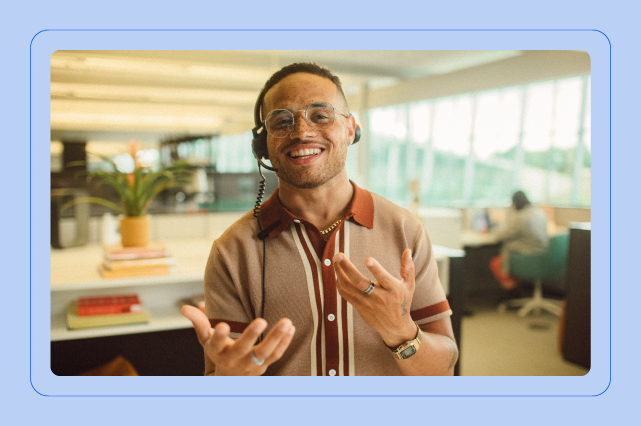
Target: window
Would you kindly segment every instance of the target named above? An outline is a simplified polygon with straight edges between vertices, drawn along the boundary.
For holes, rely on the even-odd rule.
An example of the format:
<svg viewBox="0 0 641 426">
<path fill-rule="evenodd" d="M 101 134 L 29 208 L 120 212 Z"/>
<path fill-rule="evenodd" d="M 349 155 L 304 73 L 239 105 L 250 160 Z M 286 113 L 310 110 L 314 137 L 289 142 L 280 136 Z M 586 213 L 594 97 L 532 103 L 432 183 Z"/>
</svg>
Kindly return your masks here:
<svg viewBox="0 0 641 426">
<path fill-rule="evenodd" d="M 369 110 L 370 176 L 370 189 L 402 205 L 407 205 L 411 198 L 409 188 L 411 182 L 420 182 L 420 203 L 425 206 L 451 207 L 504 205 L 509 204 L 513 191 L 523 189 L 535 203 L 590 206 L 590 110 L 589 75 L 566 79 L 394 106 Z"/>
</svg>

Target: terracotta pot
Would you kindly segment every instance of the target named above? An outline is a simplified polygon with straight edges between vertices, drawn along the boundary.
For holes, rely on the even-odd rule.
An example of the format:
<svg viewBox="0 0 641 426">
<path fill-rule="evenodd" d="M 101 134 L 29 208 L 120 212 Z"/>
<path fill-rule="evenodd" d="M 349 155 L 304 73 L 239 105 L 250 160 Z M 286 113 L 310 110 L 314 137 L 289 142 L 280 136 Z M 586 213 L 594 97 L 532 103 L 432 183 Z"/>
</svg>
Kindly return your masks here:
<svg viewBox="0 0 641 426">
<path fill-rule="evenodd" d="M 124 216 L 120 218 L 120 233 L 123 247 L 144 247 L 149 245 L 150 237 L 150 215 L 145 215 L 143 216 Z"/>
</svg>

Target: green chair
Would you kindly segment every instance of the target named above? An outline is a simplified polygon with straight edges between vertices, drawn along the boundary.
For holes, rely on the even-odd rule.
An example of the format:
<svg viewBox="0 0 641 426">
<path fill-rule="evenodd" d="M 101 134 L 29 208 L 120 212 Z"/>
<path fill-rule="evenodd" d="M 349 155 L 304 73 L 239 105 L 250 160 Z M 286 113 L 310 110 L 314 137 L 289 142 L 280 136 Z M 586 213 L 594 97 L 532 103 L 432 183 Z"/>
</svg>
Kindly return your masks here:
<svg viewBox="0 0 641 426">
<path fill-rule="evenodd" d="M 546 280 L 562 278 L 566 274 L 569 245 L 569 234 L 565 233 L 551 236 L 547 249 L 541 252 L 525 254 L 521 253 L 512 253 L 509 260 L 510 270 L 510 275 L 534 282 L 533 296 L 529 298 L 518 299 L 507 302 L 510 306 L 522 306 L 518 313 L 522 318 L 532 311 L 539 312 L 544 309 L 556 315 L 560 315 L 561 311 L 560 301 L 543 297 L 542 282 Z"/>
</svg>

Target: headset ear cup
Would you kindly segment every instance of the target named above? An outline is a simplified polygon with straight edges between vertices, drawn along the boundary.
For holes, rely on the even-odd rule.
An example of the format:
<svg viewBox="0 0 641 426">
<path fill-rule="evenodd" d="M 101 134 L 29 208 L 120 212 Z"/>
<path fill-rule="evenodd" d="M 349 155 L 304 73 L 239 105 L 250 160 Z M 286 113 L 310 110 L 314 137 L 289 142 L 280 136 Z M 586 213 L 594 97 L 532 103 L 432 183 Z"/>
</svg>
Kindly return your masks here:
<svg viewBox="0 0 641 426">
<path fill-rule="evenodd" d="M 257 133 L 260 128 L 252 130 L 254 137 L 252 140 L 252 148 L 254 155 L 258 160 L 263 159 L 269 159 L 268 154 L 266 140 L 266 135 L 264 129 L 261 133 Z"/>
<path fill-rule="evenodd" d="M 352 143 L 353 144 L 357 143 L 360 140 L 361 136 L 361 128 L 359 124 L 357 123 L 355 128 L 355 132 L 354 139 Z"/>
</svg>

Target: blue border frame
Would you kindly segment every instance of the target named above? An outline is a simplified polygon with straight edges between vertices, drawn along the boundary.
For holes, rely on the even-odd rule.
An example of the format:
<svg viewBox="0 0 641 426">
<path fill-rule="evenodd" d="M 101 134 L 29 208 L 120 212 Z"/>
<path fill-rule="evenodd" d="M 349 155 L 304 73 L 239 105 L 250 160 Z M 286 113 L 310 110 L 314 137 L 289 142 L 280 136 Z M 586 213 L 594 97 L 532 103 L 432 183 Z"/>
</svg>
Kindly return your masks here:
<svg viewBox="0 0 641 426">
<path fill-rule="evenodd" d="M 46 29 L 38 32 L 31 38 L 29 53 L 29 131 L 29 153 L 30 157 L 29 170 L 29 221 L 30 225 L 29 234 L 29 245 L 30 249 L 29 264 L 29 295 L 30 299 L 29 310 L 30 315 L 29 322 L 29 363 L 30 367 L 29 376 L 32 389 L 39 395 L 49 397 L 190 397 L 220 397 L 224 398 L 253 397 L 269 397 L 273 398 L 292 397 L 320 397 L 324 398 L 329 397 L 386 397 L 401 398 L 414 397 L 418 398 L 433 397 L 594 397 L 602 395 L 610 388 L 612 377 L 612 257 L 611 245 L 612 223 L 611 217 L 612 211 L 612 47 L 611 42 L 607 35 L 601 31 L 594 29 Z M 609 381 L 607 386 L 600 394 L 590 395 L 503 395 L 498 394 L 486 395 L 338 395 L 264 395 L 260 394 L 252 395 L 152 395 L 48 395 L 38 392 L 33 385 L 32 376 L 32 256 L 31 248 L 32 236 L 32 97 L 32 48 L 34 39 L 40 34 L 48 31 L 87 32 L 561 32 L 593 31 L 600 33 L 607 39 L 609 47 L 609 147 L 609 254 L 609 323 Z"/>
</svg>

